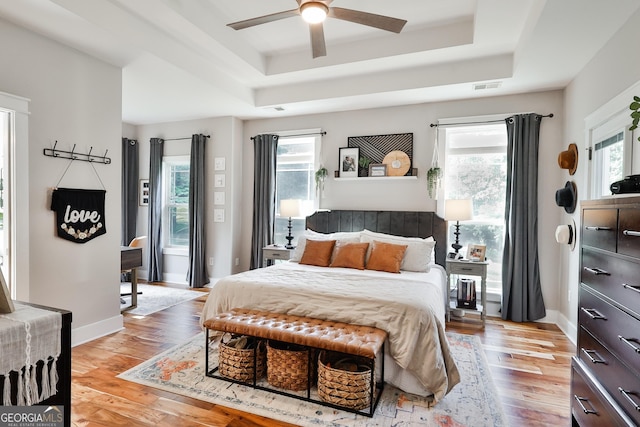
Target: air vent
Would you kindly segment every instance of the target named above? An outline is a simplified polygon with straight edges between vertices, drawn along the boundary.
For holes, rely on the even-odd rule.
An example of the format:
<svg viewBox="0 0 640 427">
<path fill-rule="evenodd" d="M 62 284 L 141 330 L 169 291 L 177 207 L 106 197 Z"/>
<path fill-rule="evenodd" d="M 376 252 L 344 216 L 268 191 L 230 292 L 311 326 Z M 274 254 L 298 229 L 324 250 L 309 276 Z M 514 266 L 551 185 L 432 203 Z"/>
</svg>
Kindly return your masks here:
<svg viewBox="0 0 640 427">
<path fill-rule="evenodd" d="M 496 89 L 500 87 L 502 82 L 498 81 L 496 82 L 492 82 L 478 83 L 473 85 L 473 89 L 475 90 Z"/>
<path fill-rule="evenodd" d="M 274 110 L 279 111 L 284 111 L 285 109 L 285 108 L 281 106 L 278 106 L 274 107 Z"/>
</svg>

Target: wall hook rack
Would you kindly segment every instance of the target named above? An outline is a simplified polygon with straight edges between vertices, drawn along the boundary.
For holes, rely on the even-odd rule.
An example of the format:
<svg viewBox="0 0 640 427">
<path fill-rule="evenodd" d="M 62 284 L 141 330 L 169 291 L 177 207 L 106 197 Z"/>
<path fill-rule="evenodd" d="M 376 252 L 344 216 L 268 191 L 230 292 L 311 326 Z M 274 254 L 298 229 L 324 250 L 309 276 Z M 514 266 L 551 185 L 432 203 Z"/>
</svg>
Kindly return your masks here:
<svg viewBox="0 0 640 427">
<path fill-rule="evenodd" d="M 103 156 L 91 154 L 94 147 L 90 147 L 89 153 L 79 153 L 75 152 L 76 144 L 73 145 L 72 151 L 58 150 L 56 147 L 58 142 L 56 140 L 53 148 L 47 148 L 43 149 L 43 154 L 46 156 L 60 158 L 65 159 L 76 160 L 106 164 L 111 164 L 111 158 L 107 157 L 108 150 L 106 150 Z"/>
</svg>

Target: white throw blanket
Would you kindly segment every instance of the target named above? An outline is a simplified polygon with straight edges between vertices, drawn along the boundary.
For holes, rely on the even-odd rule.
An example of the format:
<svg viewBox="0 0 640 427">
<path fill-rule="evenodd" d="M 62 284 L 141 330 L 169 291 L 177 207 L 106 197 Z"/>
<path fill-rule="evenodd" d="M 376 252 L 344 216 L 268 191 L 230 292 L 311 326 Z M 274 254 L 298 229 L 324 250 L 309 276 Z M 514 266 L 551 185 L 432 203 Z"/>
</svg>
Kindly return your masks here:
<svg viewBox="0 0 640 427">
<path fill-rule="evenodd" d="M 0 314 L 0 375 L 4 376 L 3 402 L 4 406 L 11 406 L 11 384 L 9 380 L 9 373 L 13 371 L 18 372 L 17 395 L 17 406 L 30 406 L 48 398 L 57 392 L 56 386 L 58 381 L 56 363 L 61 351 L 61 337 L 62 317 L 60 313 L 41 309 L 14 302 L 15 312 L 7 314 Z M 41 393 L 38 393 L 38 384 L 36 380 L 36 365 L 37 361 L 43 361 L 45 365 L 42 372 Z M 49 368 L 46 363 L 51 360 L 53 365 Z"/>
<path fill-rule="evenodd" d="M 434 268 L 431 273 L 416 273 L 404 272 L 396 274 L 366 270 L 362 271 L 352 269 L 315 267 L 289 262 L 262 269 L 253 270 L 223 278 L 215 284 L 204 307 L 201 322 L 233 308 L 248 308 L 377 327 L 389 333 L 388 345 L 389 352 L 398 366 L 408 371 L 418 379 L 422 386 L 439 400 L 461 379 L 451 355 L 444 331 L 444 297 L 442 291 L 442 273 Z"/>
</svg>

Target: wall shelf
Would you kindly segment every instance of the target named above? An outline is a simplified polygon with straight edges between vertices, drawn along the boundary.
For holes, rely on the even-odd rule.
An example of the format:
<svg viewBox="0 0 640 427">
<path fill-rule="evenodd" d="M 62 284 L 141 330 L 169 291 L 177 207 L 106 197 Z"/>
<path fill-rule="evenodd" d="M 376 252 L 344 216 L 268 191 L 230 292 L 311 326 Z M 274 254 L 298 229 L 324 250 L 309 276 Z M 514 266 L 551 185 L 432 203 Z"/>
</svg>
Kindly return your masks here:
<svg viewBox="0 0 640 427">
<path fill-rule="evenodd" d="M 372 177 L 366 176 L 368 177 L 334 177 L 334 181 L 369 181 L 392 180 L 416 180 L 419 178 L 416 176 L 390 176 L 376 177 Z"/>
</svg>

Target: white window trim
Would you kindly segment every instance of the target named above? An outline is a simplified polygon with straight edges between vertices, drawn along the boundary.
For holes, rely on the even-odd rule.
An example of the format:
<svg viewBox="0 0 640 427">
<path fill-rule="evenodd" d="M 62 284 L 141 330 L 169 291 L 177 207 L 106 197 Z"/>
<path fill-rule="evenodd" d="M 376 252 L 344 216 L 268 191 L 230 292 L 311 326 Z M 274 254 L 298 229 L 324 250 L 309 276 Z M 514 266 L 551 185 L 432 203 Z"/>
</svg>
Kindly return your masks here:
<svg viewBox="0 0 640 427">
<path fill-rule="evenodd" d="M 167 244 L 167 237 L 169 232 L 168 227 L 168 223 L 165 219 L 166 207 L 166 201 L 168 178 L 165 168 L 166 165 L 179 164 L 190 161 L 190 157 L 187 155 L 177 155 L 173 156 L 163 156 L 162 162 L 163 164 L 163 172 L 162 176 L 163 182 L 163 197 L 162 210 L 163 214 L 162 233 L 162 251 L 165 255 L 188 256 L 188 247 L 184 246 L 175 246 Z"/>
</svg>

